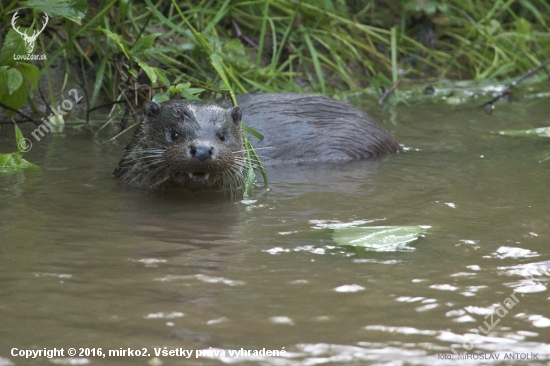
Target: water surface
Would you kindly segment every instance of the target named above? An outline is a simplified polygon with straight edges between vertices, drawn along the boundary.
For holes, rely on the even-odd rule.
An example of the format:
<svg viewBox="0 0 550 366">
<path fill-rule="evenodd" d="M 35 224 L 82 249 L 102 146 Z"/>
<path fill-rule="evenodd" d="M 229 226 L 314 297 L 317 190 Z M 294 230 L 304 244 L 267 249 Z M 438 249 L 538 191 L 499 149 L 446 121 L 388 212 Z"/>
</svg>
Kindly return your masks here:
<svg viewBox="0 0 550 366">
<path fill-rule="evenodd" d="M 111 176 L 124 146 L 104 143 L 110 137 L 68 128 L 35 143 L 26 158 L 42 167 L 42 172 L 0 176 L 0 365 L 88 364 L 93 365 L 212 365 L 231 364 L 264 365 L 418 365 L 547 364 L 550 359 L 550 299 L 547 287 L 550 276 L 550 229 L 548 222 L 550 162 L 540 162 L 549 140 L 533 138 L 512 138 L 489 133 L 496 130 L 532 128 L 549 125 L 550 106 L 543 99 L 512 104 L 500 104 L 490 117 L 477 107 L 452 107 L 430 103 L 370 111 L 409 151 L 378 162 L 356 162 L 339 166 L 270 168 L 271 190 L 244 201 L 200 195 L 191 197 L 168 193 L 158 194 L 119 185 Z M 413 251 L 364 252 L 336 245 L 324 228 L 373 225 L 430 225 L 427 234 L 412 244 Z M 68 347 L 110 350 L 148 350 L 144 357 L 67 357 Z M 65 348 L 65 357 L 27 359 L 11 356 L 12 349 L 54 349 Z M 229 350 L 285 350 L 286 356 L 229 357 Z M 189 360 L 182 356 L 155 357 L 155 349 L 195 351 Z M 13 137 L 4 127 L 0 136 L 0 151 L 14 151 Z M 539 358 L 527 361 L 502 360 L 513 353 Z M 499 357 L 499 363 L 479 357 Z"/>
</svg>

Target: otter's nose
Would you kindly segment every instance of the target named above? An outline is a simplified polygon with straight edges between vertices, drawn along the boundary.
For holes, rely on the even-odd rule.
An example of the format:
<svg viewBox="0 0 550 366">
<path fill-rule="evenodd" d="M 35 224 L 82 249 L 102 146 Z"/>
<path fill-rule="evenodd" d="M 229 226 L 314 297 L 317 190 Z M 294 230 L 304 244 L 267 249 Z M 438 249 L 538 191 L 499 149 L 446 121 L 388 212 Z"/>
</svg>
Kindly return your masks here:
<svg viewBox="0 0 550 366">
<path fill-rule="evenodd" d="M 213 154 L 214 149 L 215 148 L 202 145 L 197 146 L 193 145 L 189 148 L 189 153 L 191 157 L 194 157 L 198 159 L 202 162 L 206 160 L 211 158 Z"/>
</svg>

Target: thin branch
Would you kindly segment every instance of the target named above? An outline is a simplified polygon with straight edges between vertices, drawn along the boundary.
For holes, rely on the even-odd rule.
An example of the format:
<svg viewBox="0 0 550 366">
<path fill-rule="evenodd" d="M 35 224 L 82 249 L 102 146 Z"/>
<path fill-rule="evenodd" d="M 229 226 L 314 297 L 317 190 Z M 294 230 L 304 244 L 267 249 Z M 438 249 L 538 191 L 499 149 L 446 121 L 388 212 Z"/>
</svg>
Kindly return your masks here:
<svg viewBox="0 0 550 366">
<path fill-rule="evenodd" d="M 50 110 L 51 114 L 55 113 L 53 109 L 52 109 L 50 105 L 46 100 L 42 92 L 40 87 L 38 85 L 38 91 L 47 109 L 48 108 Z"/>
<path fill-rule="evenodd" d="M 250 45 L 251 46 L 257 49 L 258 47 L 258 45 L 245 35 L 242 32 L 238 24 L 233 20 L 232 19 L 232 23 L 235 29 L 236 34 L 237 38 L 239 38 Z"/>
<path fill-rule="evenodd" d="M 229 93 L 225 91 L 223 91 L 219 89 L 213 89 L 204 85 L 199 84 L 195 83 L 191 83 L 191 86 L 201 88 L 208 91 L 212 92 L 216 94 L 228 95 Z"/>
<path fill-rule="evenodd" d="M 398 79 L 390 88 L 386 90 L 378 101 L 378 105 L 382 105 L 387 97 L 395 91 L 402 81 L 402 79 Z"/>
<path fill-rule="evenodd" d="M 27 120 L 19 120 L 15 121 L 15 120 L 13 121 L 0 121 L 0 125 L 13 125 L 14 122 L 18 124 L 21 123 L 29 122 L 33 122 L 35 121 Z"/>
<path fill-rule="evenodd" d="M 153 15 L 153 13 L 150 13 L 148 17 L 146 19 L 142 27 L 139 32 L 137 37 L 134 43 L 135 46 L 135 44 L 141 37 L 144 31 L 148 25 Z"/>
<path fill-rule="evenodd" d="M 529 70 L 514 81 L 507 87 L 503 91 L 499 93 L 489 101 L 480 106 L 487 109 L 491 109 L 494 102 L 495 102 L 504 96 L 510 93 L 511 89 L 516 86 L 523 81 L 537 72 L 541 69 L 546 68 L 546 66 L 550 64 L 550 59 L 548 59 L 542 63 L 538 66 Z"/>
<path fill-rule="evenodd" d="M 116 104 L 121 103 L 126 103 L 126 101 L 124 100 L 118 100 L 120 101 L 115 101 L 104 104 L 87 110 L 86 119 L 86 125 L 90 124 L 89 123 L 89 116 L 92 111 L 106 107 Z"/>
<path fill-rule="evenodd" d="M 21 122 L 30 122 L 28 121 L 35 123 L 36 125 L 40 125 L 40 123 L 35 120 L 29 116 L 28 116 L 23 113 L 4 104 L 0 102 L 0 106 L 6 109 L 16 113 L 21 116 L 27 119 L 25 120 L 27 121 L 18 121 Z M 8 123 L 12 123 L 14 122 L 10 122 Z"/>
<path fill-rule="evenodd" d="M 123 134 L 135 127 L 140 123 L 136 123 L 132 125 L 119 133 L 110 139 L 109 138 L 108 142 L 112 142 L 113 141 Z"/>
</svg>

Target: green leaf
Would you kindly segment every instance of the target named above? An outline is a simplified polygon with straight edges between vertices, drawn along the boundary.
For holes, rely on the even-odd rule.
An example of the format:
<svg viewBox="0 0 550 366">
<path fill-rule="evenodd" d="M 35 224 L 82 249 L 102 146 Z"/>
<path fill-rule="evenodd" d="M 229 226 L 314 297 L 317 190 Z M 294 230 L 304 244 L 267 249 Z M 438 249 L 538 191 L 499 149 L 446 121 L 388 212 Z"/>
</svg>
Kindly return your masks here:
<svg viewBox="0 0 550 366">
<path fill-rule="evenodd" d="M 250 197 L 252 194 L 254 189 L 254 185 L 256 177 L 250 157 L 248 154 L 247 165 L 247 174 L 242 188 L 244 197 Z M 243 139 L 244 147 L 249 152 L 252 147 L 248 139 Z M 243 135 L 244 137 L 244 132 Z"/>
<path fill-rule="evenodd" d="M 154 70 L 154 67 L 151 67 L 146 63 L 142 61 L 136 60 L 138 64 L 148 76 L 152 84 L 156 83 L 157 79 L 157 75 Z"/>
<path fill-rule="evenodd" d="M 0 65 L 14 66 L 16 62 L 14 59 L 14 55 L 26 55 L 27 53 L 25 48 L 25 44 L 21 36 L 13 29 L 11 27 L 6 36 L 1 50 L 0 51 Z M 25 29 L 20 28 L 21 32 Z"/>
<path fill-rule="evenodd" d="M 537 7 L 533 5 L 530 1 L 523 0 L 519 0 L 522 7 L 528 10 L 536 17 L 538 22 L 542 24 L 546 29 L 547 25 L 544 19 L 546 15 L 545 13 L 543 17 L 543 15 L 537 8 Z M 545 8 L 548 9 L 548 6 Z"/>
<path fill-rule="evenodd" d="M 260 159 L 251 143 L 248 139 L 249 138 L 245 138 L 245 147 L 247 151 L 248 155 L 249 165 L 254 165 L 260 172 L 264 181 L 264 187 L 267 188 L 269 183 L 268 181 L 267 172 L 266 172 L 264 167 L 261 162 Z M 262 135 L 258 133 L 262 138 L 263 140 L 263 135 Z M 242 135 L 245 135 L 244 131 Z M 241 124 L 242 126 L 242 122 L 241 120 Z"/>
<path fill-rule="evenodd" d="M 550 127 L 542 127 L 538 128 L 523 130 L 506 130 L 498 131 L 498 134 L 502 135 L 515 136 L 529 136 L 546 137 L 550 137 Z"/>
<path fill-rule="evenodd" d="M 20 72 L 24 78 L 28 81 L 36 88 L 38 88 L 38 84 L 40 76 L 40 71 L 37 67 L 33 65 L 28 63 L 18 62 L 16 65 L 16 67 Z"/>
<path fill-rule="evenodd" d="M 525 19 L 520 17 L 521 18 L 516 19 L 515 23 L 517 32 L 524 35 L 527 35 L 531 34 L 531 29 L 532 25 L 529 21 Z"/>
<path fill-rule="evenodd" d="M 249 197 L 252 195 L 254 187 L 254 183 L 256 178 L 256 176 L 253 169 L 248 169 L 246 179 L 244 183 L 243 194 L 244 197 Z"/>
<path fill-rule="evenodd" d="M 27 145 L 23 135 L 16 123 L 14 123 L 15 133 L 16 141 L 18 148 L 19 152 L 26 151 L 27 149 Z"/>
<path fill-rule="evenodd" d="M 20 172 L 24 170 L 40 170 L 40 167 L 27 161 L 27 160 L 23 159 L 20 153 L 11 153 L 9 154 L 0 154 L 0 173 L 8 174 L 12 174 Z"/>
<path fill-rule="evenodd" d="M 138 76 L 138 71 L 136 69 L 130 68 L 132 69 L 128 69 L 128 71 L 133 77 L 137 78 Z"/>
<path fill-rule="evenodd" d="M 227 88 L 231 88 L 229 81 L 222 65 L 223 63 L 221 57 L 217 54 L 214 53 L 210 55 L 210 60 L 212 65 L 217 72 L 220 77 Z"/>
<path fill-rule="evenodd" d="M 158 79 L 159 80 L 161 81 L 164 86 L 169 87 L 171 83 L 170 82 L 165 73 L 164 70 L 154 67 L 152 68 Z"/>
<path fill-rule="evenodd" d="M 16 140 L 18 147 L 18 152 L 5 154 L 0 154 L 0 173 L 13 174 L 25 170 L 41 170 L 37 165 L 33 164 L 22 158 L 21 152 L 27 150 L 27 145 L 24 138 L 22 133 L 18 126 L 14 123 L 15 132 Z"/>
<path fill-rule="evenodd" d="M 321 92 L 324 96 L 326 93 L 325 81 L 321 65 L 319 61 L 318 52 L 316 48 L 314 47 L 312 42 L 308 31 L 303 31 L 303 39 L 310 53 L 319 84 L 321 89 Z"/>
<path fill-rule="evenodd" d="M 68 19 L 80 25 L 82 20 L 85 16 L 88 9 L 87 2 L 86 0 L 28 0 L 26 6 L 42 11 L 53 17 L 60 16 Z"/>
<path fill-rule="evenodd" d="M 252 59 L 247 55 L 245 47 L 240 39 L 233 39 L 223 44 L 222 49 L 224 58 L 227 62 L 231 63 L 237 67 L 244 70 L 252 69 L 254 66 Z"/>
<path fill-rule="evenodd" d="M 418 226 L 379 226 L 377 227 L 353 227 L 337 229 L 333 229 L 333 239 L 338 245 L 360 247 L 373 251 L 381 252 L 392 251 L 411 251 L 416 249 L 406 244 L 415 240 L 424 233 L 424 229 Z"/>
<path fill-rule="evenodd" d="M 187 91 L 189 93 L 195 95 L 199 94 L 205 91 L 205 89 L 201 88 L 188 88 Z"/>
<path fill-rule="evenodd" d="M 143 52 L 152 47 L 156 38 L 161 34 L 159 33 L 153 33 L 155 34 L 151 34 L 144 36 L 143 36 L 132 46 L 131 51 L 130 51 L 132 55 Z"/>
<path fill-rule="evenodd" d="M 8 77 L 7 82 L 8 90 L 10 95 L 15 91 L 20 88 L 23 83 L 23 78 L 21 74 L 18 69 L 13 68 L 11 68 L 7 70 L 7 75 Z"/>
<path fill-rule="evenodd" d="M 224 18 L 228 11 L 228 7 L 231 2 L 231 0 L 227 0 L 220 6 L 218 11 L 214 17 L 205 28 L 202 33 L 204 34 L 208 34 L 214 26 L 218 24 L 220 20 Z"/>
<path fill-rule="evenodd" d="M 11 94 L 6 93 L 0 98 L 0 102 L 8 106 L 13 109 L 18 110 L 22 107 L 26 100 L 28 96 L 28 83 L 22 83 L 20 88 L 19 88 Z M 8 110 L 4 110 L 4 113 L 11 117 L 16 113 Z"/>
<path fill-rule="evenodd" d="M 173 94 L 179 93 L 180 94 L 182 98 L 189 100 L 199 100 L 201 99 L 197 96 L 205 90 L 201 88 L 190 88 L 191 83 L 187 82 L 188 83 L 180 83 L 175 86 L 170 88 L 170 92 Z"/>
<path fill-rule="evenodd" d="M 254 129 L 243 123 L 241 123 L 242 130 L 252 135 L 257 138 L 261 141 L 264 139 L 264 136 L 259 132 Z"/>
<path fill-rule="evenodd" d="M 190 81 L 185 83 L 179 83 L 174 87 L 179 91 L 183 90 L 184 89 L 189 89 L 191 85 Z"/>
<path fill-rule="evenodd" d="M 201 88 L 189 88 L 187 89 L 182 89 L 180 92 L 181 97 L 188 100 L 199 100 L 201 99 L 197 96 L 205 90 Z"/>
<path fill-rule="evenodd" d="M 157 103 L 161 103 L 165 101 L 170 100 L 170 93 L 168 90 L 167 92 L 159 93 L 155 94 L 152 99 L 152 101 Z"/>
<path fill-rule="evenodd" d="M 8 83 L 8 66 L 1 66 L 0 69 L 0 98 L 1 100 L 3 96 L 6 91 Z"/>
<path fill-rule="evenodd" d="M 97 100 L 97 98 L 101 89 L 103 85 L 103 81 L 105 77 L 105 70 L 107 62 L 107 57 L 103 57 L 101 61 L 100 65 L 96 72 L 96 76 L 90 104 L 91 107 L 94 107 Z"/>
<path fill-rule="evenodd" d="M 109 30 L 101 28 L 101 31 L 116 44 L 119 48 L 119 49 L 123 51 L 127 58 L 131 58 L 129 56 L 129 52 L 128 48 L 124 45 L 122 36 L 112 32 Z"/>
</svg>

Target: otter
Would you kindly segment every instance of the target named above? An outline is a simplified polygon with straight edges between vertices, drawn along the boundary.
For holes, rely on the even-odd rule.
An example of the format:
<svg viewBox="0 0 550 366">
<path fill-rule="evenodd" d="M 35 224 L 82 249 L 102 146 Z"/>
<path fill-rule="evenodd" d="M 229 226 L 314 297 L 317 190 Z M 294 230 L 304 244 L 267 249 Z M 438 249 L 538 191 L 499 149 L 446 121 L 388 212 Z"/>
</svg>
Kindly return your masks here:
<svg viewBox="0 0 550 366">
<path fill-rule="evenodd" d="M 238 106 L 233 106 L 229 98 L 211 101 L 172 100 L 161 103 L 150 102 L 145 106 L 143 118 L 117 167 L 114 172 L 114 176 L 127 184 L 152 187 L 181 187 L 193 191 L 212 190 L 237 192 L 246 178 L 247 166 L 246 153 L 242 138 L 241 121 L 266 137 L 261 141 L 253 141 L 253 146 L 257 149 L 263 164 L 296 163 L 300 164 L 333 163 L 359 159 L 375 159 L 403 151 L 401 147 L 389 133 L 374 123 L 366 113 L 346 103 L 322 96 L 293 93 L 253 93 L 237 95 Z"/>
</svg>

